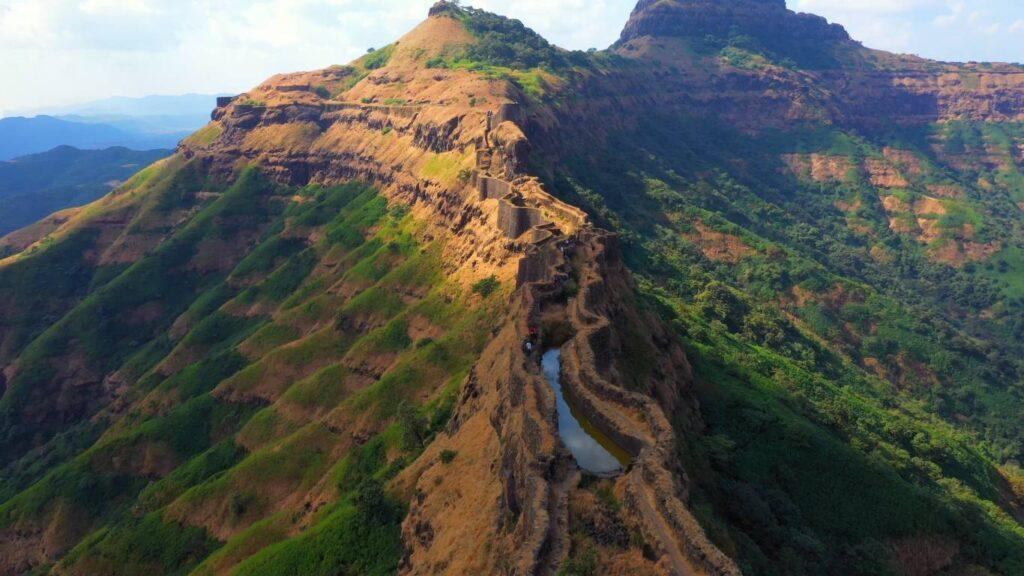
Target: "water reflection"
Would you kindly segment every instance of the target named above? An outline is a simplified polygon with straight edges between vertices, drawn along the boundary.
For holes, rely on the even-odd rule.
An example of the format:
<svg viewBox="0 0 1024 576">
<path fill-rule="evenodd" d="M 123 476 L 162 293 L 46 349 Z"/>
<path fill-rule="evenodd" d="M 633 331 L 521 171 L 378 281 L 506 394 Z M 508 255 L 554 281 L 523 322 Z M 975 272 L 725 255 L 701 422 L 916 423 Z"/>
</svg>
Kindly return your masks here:
<svg viewBox="0 0 1024 576">
<path fill-rule="evenodd" d="M 618 474 L 629 461 L 629 455 L 593 426 L 566 401 L 560 382 L 561 362 L 561 350 L 553 349 L 544 354 L 542 362 L 543 373 L 556 392 L 559 432 L 560 436 L 575 458 L 581 469 L 599 476 L 612 476 Z"/>
</svg>

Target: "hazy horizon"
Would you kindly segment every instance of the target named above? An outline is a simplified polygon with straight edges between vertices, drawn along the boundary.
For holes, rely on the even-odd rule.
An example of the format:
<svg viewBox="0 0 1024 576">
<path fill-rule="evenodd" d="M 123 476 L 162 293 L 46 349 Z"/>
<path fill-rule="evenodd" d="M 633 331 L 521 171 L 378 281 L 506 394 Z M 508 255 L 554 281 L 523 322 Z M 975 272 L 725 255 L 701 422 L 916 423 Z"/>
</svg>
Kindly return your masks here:
<svg viewBox="0 0 1024 576">
<path fill-rule="evenodd" d="M 369 6 L 352 0 L 225 0 L 215 3 L 203 0 L 0 0 L 0 64 L 14 82 L 0 96 L 0 117 L 20 111 L 59 107 L 115 97 L 133 98 L 156 95 L 236 93 L 247 90 L 275 73 L 321 68 L 350 61 L 372 48 L 392 41 L 421 21 L 434 0 L 381 0 Z M 791 9 L 819 14 L 846 26 L 853 36 L 870 47 L 942 60 L 1021 62 L 1024 58 L 1024 4 L 1009 0 L 985 0 L 969 3 L 952 0 L 788 0 Z M 605 48 L 616 39 L 636 0 L 565 0 L 552 7 L 549 0 L 477 0 L 473 5 L 520 19 L 556 44 L 569 49 Z"/>
</svg>

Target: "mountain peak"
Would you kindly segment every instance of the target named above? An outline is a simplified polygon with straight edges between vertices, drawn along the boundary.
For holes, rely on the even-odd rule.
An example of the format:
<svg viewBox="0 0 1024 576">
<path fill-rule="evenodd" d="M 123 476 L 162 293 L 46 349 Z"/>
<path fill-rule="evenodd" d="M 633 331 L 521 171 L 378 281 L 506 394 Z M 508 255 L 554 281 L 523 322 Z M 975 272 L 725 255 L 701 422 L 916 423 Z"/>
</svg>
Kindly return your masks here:
<svg viewBox="0 0 1024 576">
<path fill-rule="evenodd" d="M 446 15 L 454 15 L 458 13 L 459 6 L 455 3 L 447 0 L 439 0 L 429 10 L 428 16 L 431 17 Z"/>
<path fill-rule="evenodd" d="M 795 12 L 788 9 L 784 0 L 640 0 L 623 30 L 618 47 L 646 38 L 661 38 L 670 37 L 688 39 L 692 41 L 728 44 L 737 41 L 798 63 L 813 66 L 821 65 L 823 60 L 822 54 L 831 52 L 837 45 L 854 44 L 843 26 L 831 23 L 819 16 Z"/>
</svg>

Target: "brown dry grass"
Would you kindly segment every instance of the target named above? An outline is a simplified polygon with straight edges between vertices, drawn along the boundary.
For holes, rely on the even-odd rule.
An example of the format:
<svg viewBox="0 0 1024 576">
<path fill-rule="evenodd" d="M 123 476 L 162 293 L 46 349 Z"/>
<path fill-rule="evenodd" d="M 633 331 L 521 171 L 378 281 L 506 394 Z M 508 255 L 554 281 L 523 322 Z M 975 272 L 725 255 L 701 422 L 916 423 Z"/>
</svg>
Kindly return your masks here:
<svg viewBox="0 0 1024 576">
<path fill-rule="evenodd" d="M 698 219 L 694 224 L 695 231 L 684 235 L 686 239 L 696 244 L 703 254 L 712 261 L 736 264 L 744 258 L 756 254 L 756 250 L 744 243 L 742 239 L 737 236 L 715 231 Z"/>
<path fill-rule="evenodd" d="M 803 154 L 788 154 L 783 156 L 783 162 L 794 175 L 803 178 L 809 178 L 815 182 L 822 183 L 843 181 L 854 165 L 850 158 L 843 156 L 837 156 L 814 153 L 809 155 Z"/>
<path fill-rule="evenodd" d="M 912 151 L 887 147 L 883 149 L 883 154 L 886 159 L 897 166 L 911 176 L 919 176 L 925 174 L 925 168 L 920 158 Z"/>
<path fill-rule="evenodd" d="M 864 166 L 865 170 L 868 174 L 871 183 L 874 187 L 891 189 L 905 188 L 909 186 L 909 182 L 905 179 L 895 167 L 883 160 L 874 158 L 870 158 L 865 161 Z"/>
</svg>

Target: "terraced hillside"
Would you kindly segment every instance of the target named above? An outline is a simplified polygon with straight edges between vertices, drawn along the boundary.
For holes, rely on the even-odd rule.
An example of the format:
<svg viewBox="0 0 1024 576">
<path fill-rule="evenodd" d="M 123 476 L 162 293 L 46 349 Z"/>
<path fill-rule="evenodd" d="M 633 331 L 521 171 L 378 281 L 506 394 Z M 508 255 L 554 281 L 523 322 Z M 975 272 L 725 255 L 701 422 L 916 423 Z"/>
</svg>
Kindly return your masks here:
<svg viewBox="0 0 1024 576">
<path fill-rule="evenodd" d="M 588 55 L 559 50 L 515 21 L 442 1 L 413 32 L 347 66 L 276 76 L 245 94 L 220 100 L 209 125 L 113 193 L 71 215 L 56 215 L 4 239 L 0 275 L 0 574 L 651 574 L 1017 574 L 1024 570 L 1020 308 L 1024 71 L 1017 66 L 941 64 L 868 50 L 817 17 L 793 14 L 778 0 L 643 0 L 613 48 Z M 561 349 L 561 386 L 583 417 L 629 456 L 627 469 L 610 479 L 581 472 L 559 435 L 555 393 L 540 370 L 540 352 Z"/>
</svg>

